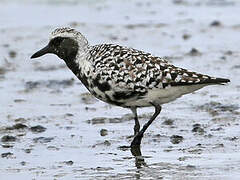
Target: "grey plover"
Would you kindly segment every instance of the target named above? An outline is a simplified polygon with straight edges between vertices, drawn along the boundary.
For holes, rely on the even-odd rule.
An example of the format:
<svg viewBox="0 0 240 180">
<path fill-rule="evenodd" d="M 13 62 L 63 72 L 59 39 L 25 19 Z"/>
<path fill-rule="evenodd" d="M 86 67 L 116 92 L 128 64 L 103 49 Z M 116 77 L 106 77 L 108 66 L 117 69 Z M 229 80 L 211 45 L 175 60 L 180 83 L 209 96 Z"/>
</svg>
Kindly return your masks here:
<svg viewBox="0 0 240 180">
<path fill-rule="evenodd" d="M 36 58 L 48 53 L 52 53 L 64 60 L 66 64 L 91 93 L 97 98 L 105 102 L 122 107 L 131 109 L 134 115 L 135 122 L 134 131 L 134 138 L 131 143 L 131 147 L 140 145 L 144 133 L 150 125 L 159 114 L 161 110 L 161 105 L 174 100 L 184 95 L 195 91 L 205 86 L 230 82 L 229 79 L 211 77 L 174 66 L 164 59 L 145 52 L 134 49 L 112 44 L 103 44 L 92 46 L 89 45 L 87 39 L 79 32 L 71 28 L 65 27 L 63 28 L 58 28 L 51 33 L 50 40 L 48 45 L 31 56 L 31 58 Z M 137 113 L 137 108 L 142 107 L 147 107 L 152 105 L 155 109 L 155 112 L 148 122 L 140 129 Z"/>
</svg>

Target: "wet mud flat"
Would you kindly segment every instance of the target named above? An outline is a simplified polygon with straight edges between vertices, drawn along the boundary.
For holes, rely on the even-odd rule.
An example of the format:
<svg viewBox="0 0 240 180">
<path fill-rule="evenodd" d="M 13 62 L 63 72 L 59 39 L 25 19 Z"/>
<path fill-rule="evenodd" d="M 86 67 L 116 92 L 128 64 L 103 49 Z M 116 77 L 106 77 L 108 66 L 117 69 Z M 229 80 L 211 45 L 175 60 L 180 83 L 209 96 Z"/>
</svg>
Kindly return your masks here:
<svg viewBox="0 0 240 180">
<path fill-rule="evenodd" d="M 0 159 L 0 179 L 240 179 L 240 132 L 239 128 L 240 106 L 240 60 L 240 23 L 238 17 L 240 5 L 239 1 L 157 1 L 151 0 L 146 2 L 138 1 L 132 1 L 124 3 L 109 1 L 90 2 L 84 1 L 80 2 L 70 1 L 59 3 L 55 1 L 48 2 L 24 1 L 22 5 L 17 1 L 10 2 L 0 1 L 0 10 L 4 15 L 0 22 L 1 39 L 0 46 L 1 57 L 0 62 Z M 185 96 L 171 103 L 164 105 L 160 115 L 151 126 L 144 136 L 140 155 L 138 151 L 131 151 L 128 147 L 132 139 L 134 122 L 133 118 L 129 110 L 103 103 L 91 96 L 83 86 L 57 57 L 50 55 L 34 61 L 29 59 L 32 53 L 47 44 L 49 33 L 57 26 L 70 26 L 79 30 L 88 38 L 90 43 L 94 44 L 107 42 L 119 44 L 147 51 L 159 56 L 164 56 L 175 65 L 214 76 L 229 78 L 232 82 L 226 86 L 211 86 Z M 145 123 L 153 113 L 153 108 L 144 108 L 138 110 L 141 125 Z"/>
</svg>

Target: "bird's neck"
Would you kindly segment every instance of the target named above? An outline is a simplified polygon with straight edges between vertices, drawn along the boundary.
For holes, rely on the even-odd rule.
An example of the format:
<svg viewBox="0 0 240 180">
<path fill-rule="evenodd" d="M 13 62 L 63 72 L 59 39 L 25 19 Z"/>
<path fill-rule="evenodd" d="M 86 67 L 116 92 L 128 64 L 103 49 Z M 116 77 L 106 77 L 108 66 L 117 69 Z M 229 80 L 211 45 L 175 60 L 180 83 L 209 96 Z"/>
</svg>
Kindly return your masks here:
<svg viewBox="0 0 240 180">
<path fill-rule="evenodd" d="M 74 59 L 71 59 L 65 60 L 66 64 L 71 71 L 76 75 L 79 80 L 88 88 L 88 82 L 87 84 L 86 80 L 90 71 L 92 71 L 93 67 L 91 62 L 89 58 L 90 55 L 88 50 L 84 49 L 86 50 L 79 51 Z"/>
<path fill-rule="evenodd" d="M 69 60 L 64 60 L 69 69 L 77 76 L 80 70 L 79 64 L 73 59 L 74 60 L 71 60 L 67 59 Z"/>
<path fill-rule="evenodd" d="M 88 48 L 83 48 L 85 49 L 79 49 L 74 56 L 70 56 L 63 59 L 68 67 L 76 76 L 78 76 L 80 72 L 80 70 L 84 68 L 86 60 L 87 62 L 88 60 L 88 56 L 89 52 Z"/>
</svg>

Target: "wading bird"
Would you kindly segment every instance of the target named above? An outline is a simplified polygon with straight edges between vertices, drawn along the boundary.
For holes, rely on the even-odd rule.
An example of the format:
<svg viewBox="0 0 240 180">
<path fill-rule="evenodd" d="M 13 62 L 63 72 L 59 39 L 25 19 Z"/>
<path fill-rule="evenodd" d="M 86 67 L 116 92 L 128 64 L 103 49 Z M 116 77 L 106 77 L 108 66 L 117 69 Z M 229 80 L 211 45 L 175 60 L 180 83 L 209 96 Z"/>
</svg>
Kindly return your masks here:
<svg viewBox="0 0 240 180">
<path fill-rule="evenodd" d="M 95 97 L 107 103 L 131 109 L 134 115 L 135 122 L 134 131 L 134 138 L 131 143 L 131 147 L 136 146 L 140 146 L 143 135 L 146 130 L 159 114 L 161 110 L 161 105 L 174 100 L 185 94 L 191 93 L 199 89 L 209 85 L 220 84 L 230 82 L 230 79 L 218 78 L 212 77 L 187 70 L 173 65 L 163 58 L 154 56 L 148 53 L 134 49 L 112 44 L 102 44 L 93 46 L 89 45 L 87 39 L 79 32 L 71 28 L 58 28 L 52 32 L 48 45 L 31 56 L 31 58 L 36 58 L 49 53 L 55 54 L 61 59 L 63 59 L 68 67 Z M 137 113 L 137 108 L 153 106 L 155 108 L 155 112 L 148 122 L 140 129 Z"/>
</svg>

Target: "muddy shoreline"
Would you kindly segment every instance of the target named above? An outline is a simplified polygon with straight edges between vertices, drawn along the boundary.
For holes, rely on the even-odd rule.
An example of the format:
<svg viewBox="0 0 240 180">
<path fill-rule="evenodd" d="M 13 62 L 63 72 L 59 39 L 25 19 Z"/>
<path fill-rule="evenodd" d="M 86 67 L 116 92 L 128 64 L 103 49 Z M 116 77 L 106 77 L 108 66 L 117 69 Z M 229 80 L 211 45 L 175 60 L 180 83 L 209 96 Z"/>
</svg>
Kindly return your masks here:
<svg viewBox="0 0 240 180">
<path fill-rule="evenodd" d="M 240 133 L 239 128 L 240 106 L 240 65 L 239 61 L 240 55 L 240 23 L 238 18 L 240 3 L 236 1 L 175 1 L 130 1 L 125 3 L 109 1 L 69 1 L 57 2 L 39 1 L 21 2 L 16 0 L 10 3 L 6 1 L 0 1 L 0 9 L 3 15 L 0 19 L 1 40 L 0 45 L 1 58 L 0 63 L 0 118 L 1 122 L 0 131 L 0 179 L 157 179 L 238 179 L 240 175 Z M 113 43 L 131 47 L 165 57 L 175 65 L 214 76 L 229 78 L 232 82 L 226 86 L 211 86 L 185 96 L 171 103 L 164 105 L 160 115 L 147 131 L 142 142 L 141 155 L 137 152 L 131 152 L 128 147 L 132 138 L 134 121 L 129 110 L 103 103 L 92 97 L 83 86 L 57 57 L 50 55 L 34 61 L 29 59 L 32 53 L 45 45 L 48 40 L 49 33 L 58 26 L 71 26 L 82 32 L 89 40 L 90 44 L 107 43 Z M 144 124 L 153 112 L 153 108 L 143 108 L 138 111 L 140 115 L 140 123 Z"/>
</svg>

